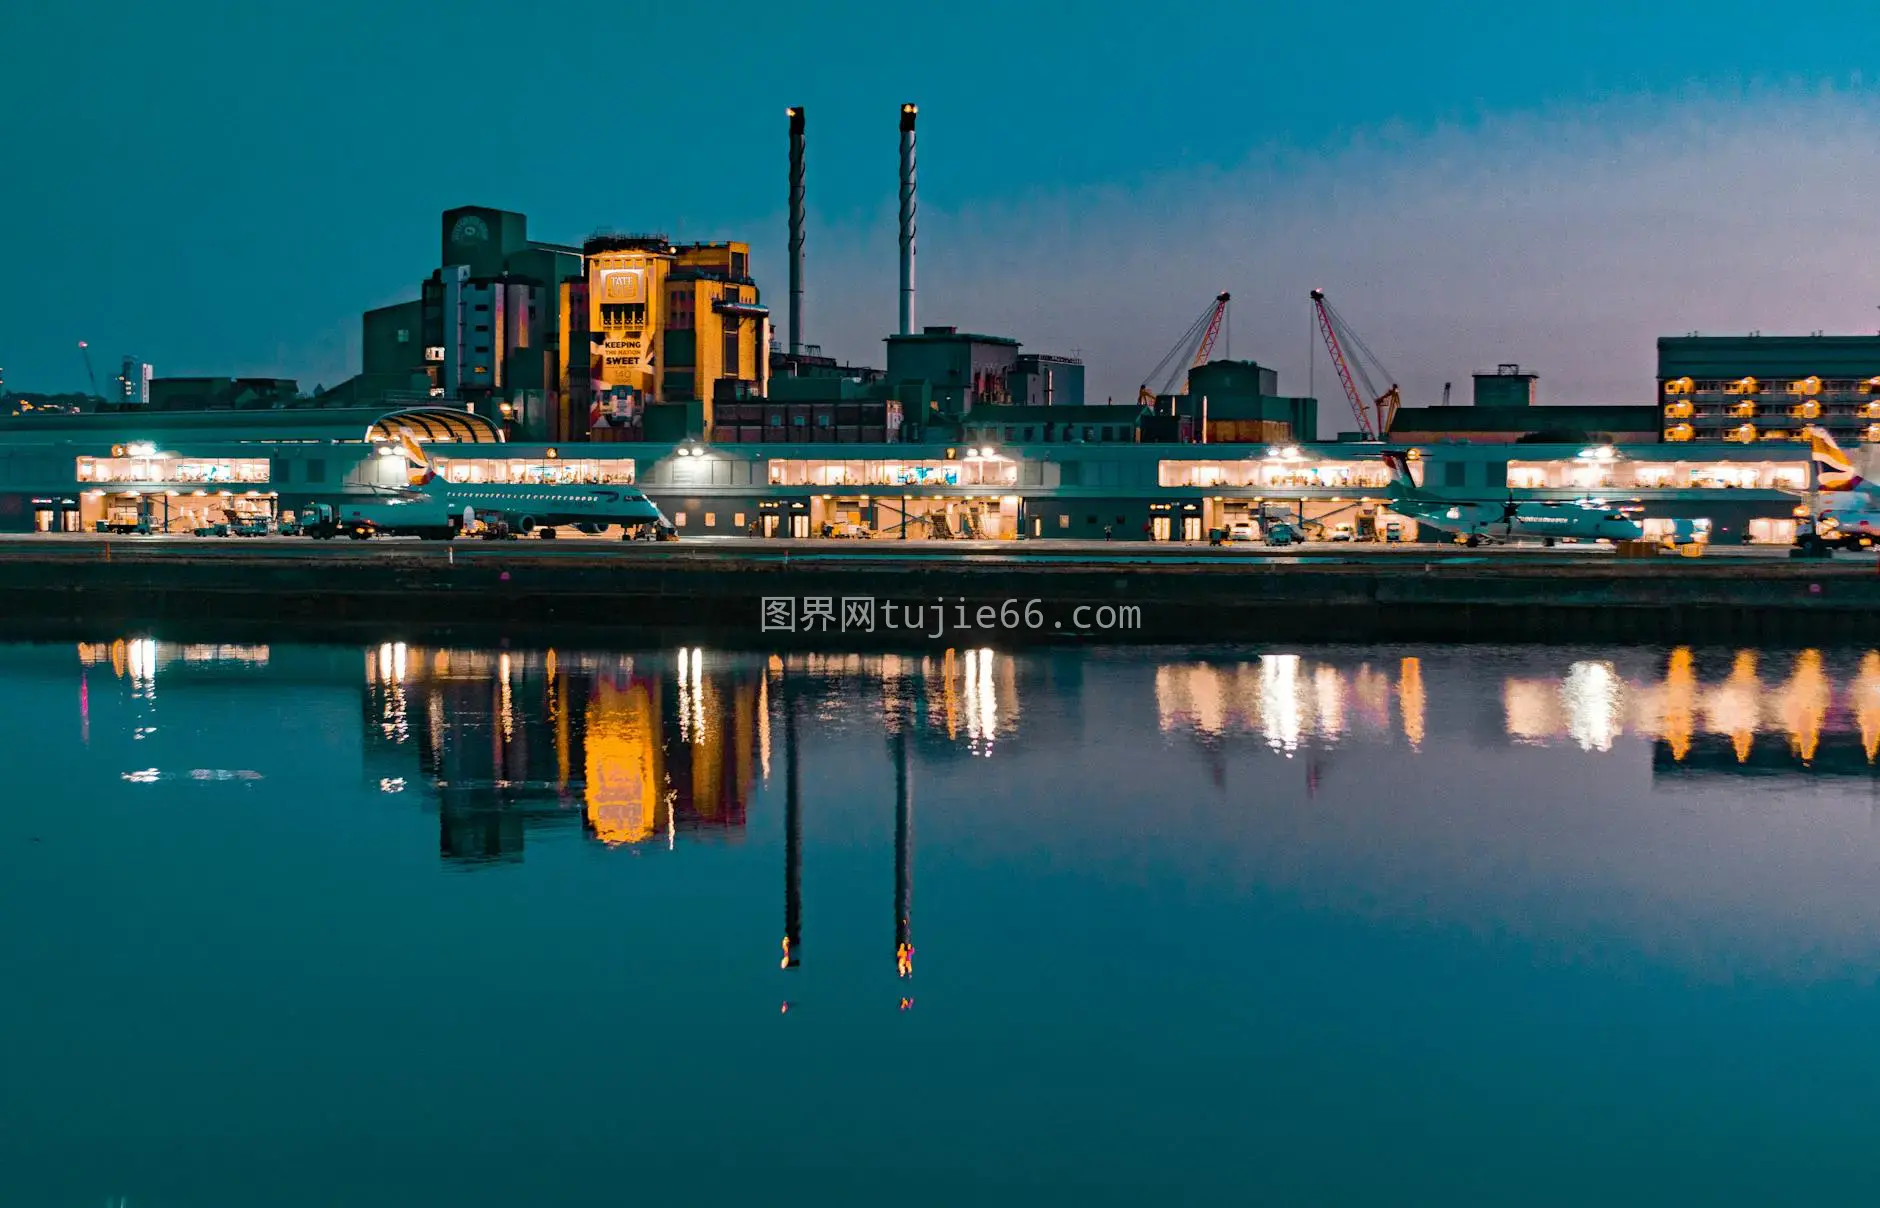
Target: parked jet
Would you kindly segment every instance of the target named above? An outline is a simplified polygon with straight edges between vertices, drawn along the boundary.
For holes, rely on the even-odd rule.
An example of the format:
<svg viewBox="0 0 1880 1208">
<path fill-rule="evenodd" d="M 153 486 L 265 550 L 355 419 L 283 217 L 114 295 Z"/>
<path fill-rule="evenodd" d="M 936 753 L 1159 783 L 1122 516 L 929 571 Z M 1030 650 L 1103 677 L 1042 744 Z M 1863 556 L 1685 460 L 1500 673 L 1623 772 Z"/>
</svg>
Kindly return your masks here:
<svg viewBox="0 0 1880 1208">
<path fill-rule="evenodd" d="M 1455 499 L 1439 495 L 1415 484 L 1406 454 L 1392 451 L 1381 454 L 1392 475 L 1387 492 L 1390 511 L 1442 532 L 1471 547 L 1489 543 L 1536 539 L 1550 545 L 1559 539 L 1627 541 L 1644 539 L 1643 524 L 1618 508 L 1603 502 L 1563 501 L 1487 501 Z M 1681 539 L 1689 540 L 1688 522 Z"/>
<path fill-rule="evenodd" d="M 1862 478 L 1847 455 L 1824 428 L 1809 427 L 1811 459 L 1817 489 L 1813 505 L 1806 508 L 1813 530 L 1798 537 L 1798 544 L 1818 549 L 1831 547 L 1863 548 L 1880 542 L 1880 486 Z"/>
<path fill-rule="evenodd" d="M 398 436 L 408 468 L 409 492 L 441 501 L 451 518 L 464 528 L 479 519 L 500 521 L 511 531 L 525 534 L 538 531 L 551 537 L 558 526 L 573 526 L 587 532 L 597 532 L 610 525 L 622 525 L 624 536 L 645 525 L 668 537 L 676 529 L 649 498 L 634 487 L 621 485 L 572 485 L 509 483 L 452 483 L 438 477 L 431 461 L 409 432 L 401 428 Z"/>
</svg>

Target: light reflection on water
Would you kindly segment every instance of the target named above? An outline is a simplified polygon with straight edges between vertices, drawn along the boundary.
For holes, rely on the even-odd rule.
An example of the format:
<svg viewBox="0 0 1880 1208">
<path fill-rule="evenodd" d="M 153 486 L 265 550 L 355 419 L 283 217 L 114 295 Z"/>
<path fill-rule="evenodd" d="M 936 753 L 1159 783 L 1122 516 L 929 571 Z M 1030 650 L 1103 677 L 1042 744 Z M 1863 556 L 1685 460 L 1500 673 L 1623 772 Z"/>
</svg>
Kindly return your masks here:
<svg viewBox="0 0 1880 1208">
<path fill-rule="evenodd" d="M 1484 1170 L 1531 1202 L 1585 1202 L 1616 1172 L 1661 1198 L 1829 1198 L 1849 1185 L 1819 1153 L 1859 1153 L 1880 952 L 1880 653 L 1864 650 L 1438 648 L 749 655 L 724 651 L 183 646 L 139 636 L 78 647 L 0 647 L 0 700 L 22 721 L 13 800 L 0 806 L 0 882 L 15 896 L 0 963 L 35 991 L 0 1000 L 1 1054 L 35 1100 L 0 1100 L 0 1166 L 46 1203 L 152 1187 L 179 1204 L 243 1203 L 217 1180 L 293 1162 L 306 1187 L 266 1202 L 528 1202 L 530 1178 L 571 1199 L 615 1190 L 620 1136 L 685 1160 L 629 1163 L 635 1194 L 684 1202 L 763 1202 L 783 1169 L 821 1201 L 923 1203 L 1243 1199 L 1252 1184 L 1283 1200 L 1482 1199 Z M 1385 1179 L 1344 1160 L 1351 1135 L 1404 1139 Z M 504 1121 L 504 1153 L 465 1166 L 453 1157 L 491 1118 Z M 1767 1141 L 1754 1169 L 1734 1160 L 1727 1138 L 1800 1129 L 1809 1142 Z M 1685 1121 L 1649 1160 L 1633 1146 L 1651 1120 Z M 372 1136 L 398 1136 L 372 1172 L 354 1166 Z M 836 1169 L 873 1172 L 851 1196 L 825 1180 Z"/>
</svg>

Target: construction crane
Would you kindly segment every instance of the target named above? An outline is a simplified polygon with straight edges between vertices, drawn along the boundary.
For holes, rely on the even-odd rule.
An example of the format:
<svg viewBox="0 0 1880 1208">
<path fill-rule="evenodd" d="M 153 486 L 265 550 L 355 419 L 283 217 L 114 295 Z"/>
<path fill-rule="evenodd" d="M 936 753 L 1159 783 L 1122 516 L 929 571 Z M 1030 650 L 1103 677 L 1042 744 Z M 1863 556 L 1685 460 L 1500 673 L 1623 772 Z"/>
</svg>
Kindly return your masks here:
<svg viewBox="0 0 1880 1208">
<path fill-rule="evenodd" d="M 1310 294 L 1323 339 L 1350 403 L 1361 434 L 1368 440 L 1380 440 L 1387 434 L 1401 401 L 1399 387 L 1375 355 L 1327 300 L 1323 291 L 1315 289 Z M 1375 386 L 1371 370 L 1392 384 L 1380 393 Z M 1364 393 L 1360 393 L 1357 382 L 1363 383 Z"/>
<path fill-rule="evenodd" d="M 87 341 L 80 340 L 77 344 L 81 351 L 90 384 L 92 398 L 100 397 L 92 364 L 89 357 Z"/>
<path fill-rule="evenodd" d="M 1230 294 L 1222 291 L 1214 299 L 1150 373 L 1140 388 L 1139 399 L 1144 406 L 1153 408 L 1158 396 L 1186 392 L 1186 377 L 1191 370 L 1206 363 L 1225 322 Z M 1178 377 L 1181 381 L 1181 389 L 1175 389 Z M 1160 380 L 1160 389 L 1154 385 Z"/>
</svg>

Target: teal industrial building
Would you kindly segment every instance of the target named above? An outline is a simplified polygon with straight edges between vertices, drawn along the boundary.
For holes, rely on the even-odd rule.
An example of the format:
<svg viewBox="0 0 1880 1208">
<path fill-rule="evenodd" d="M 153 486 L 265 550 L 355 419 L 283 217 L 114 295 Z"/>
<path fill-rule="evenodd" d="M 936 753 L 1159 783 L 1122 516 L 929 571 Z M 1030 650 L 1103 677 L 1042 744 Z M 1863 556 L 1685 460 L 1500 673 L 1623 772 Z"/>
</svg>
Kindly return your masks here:
<svg viewBox="0 0 1880 1208">
<path fill-rule="evenodd" d="M 407 478 L 394 438 L 401 428 L 413 433 L 447 483 L 634 483 L 660 505 L 686 538 L 753 534 L 800 539 L 840 536 L 917 540 L 954 537 L 1203 540 L 1210 531 L 1286 518 L 1324 533 L 1379 534 L 1390 519 L 1382 444 L 1363 442 L 1152 444 L 1130 441 L 1025 439 L 1026 424 L 967 442 L 917 441 L 867 446 L 812 441 L 753 444 L 696 441 L 553 444 L 507 440 L 498 422 L 461 408 L 413 407 L 387 412 L 370 407 L 22 416 L 0 423 L 0 531 L 81 531 L 141 520 L 154 530 L 185 532 L 229 518 L 285 516 L 316 502 L 399 489 Z M 1715 543 L 1790 541 L 1793 508 L 1810 483 L 1806 450 L 1798 445 L 1682 445 L 1648 442 L 1590 448 L 1578 443 L 1437 443 L 1410 444 L 1425 488 L 1479 500 L 1619 498 L 1639 501 L 1654 520 L 1703 519 Z"/>
</svg>

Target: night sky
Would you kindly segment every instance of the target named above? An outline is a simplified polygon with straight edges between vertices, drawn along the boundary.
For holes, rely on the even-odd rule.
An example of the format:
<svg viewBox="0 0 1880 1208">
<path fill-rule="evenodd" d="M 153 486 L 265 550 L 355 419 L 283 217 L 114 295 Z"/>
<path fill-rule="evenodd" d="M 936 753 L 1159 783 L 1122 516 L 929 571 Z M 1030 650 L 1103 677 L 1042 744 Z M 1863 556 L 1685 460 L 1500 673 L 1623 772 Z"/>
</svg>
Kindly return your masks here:
<svg viewBox="0 0 1880 1208">
<path fill-rule="evenodd" d="M 809 338 L 837 356 L 877 364 L 894 321 L 896 110 L 903 100 L 921 104 L 920 321 L 1013 335 L 1033 350 L 1084 355 L 1093 399 L 1125 398 L 1217 290 L 1235 292 L 1230 353 L 1277 366 L 1288 393 L 1307 388 L 1308 290 L 1321 285 L 1418 405 L 1502 360 L 1540 372 L 1543 402 L 1642 402 L 1650 398 L 1655 336 L 1688 332 L 1874 332 L 1880 323 L 1875 279 L 1880 24 L 1869 3 L 1682 0 L 1494 5 L 1466 3 L 950 5 L 535 5 L 338 0 L 318 6 L 181 2 L 9 5 L 1 13 L 8 288 L 0 293 L 0 364 L 12 389 L 82 389 L 77 340 L 89 339 L 102 378 L 129 352 L 167 374 L 275 374 L 332 386 L 358 369 L 360 310 L 411 297 L 435 262 L 441 209 L 481 203 L 526 211 L 533 237 L 574 243 L 598 228 L 664 231 L 678 239 L 749 239 L 766 300 L 782 315 L 786 105 L 809 108 Z"/>
</svg>

